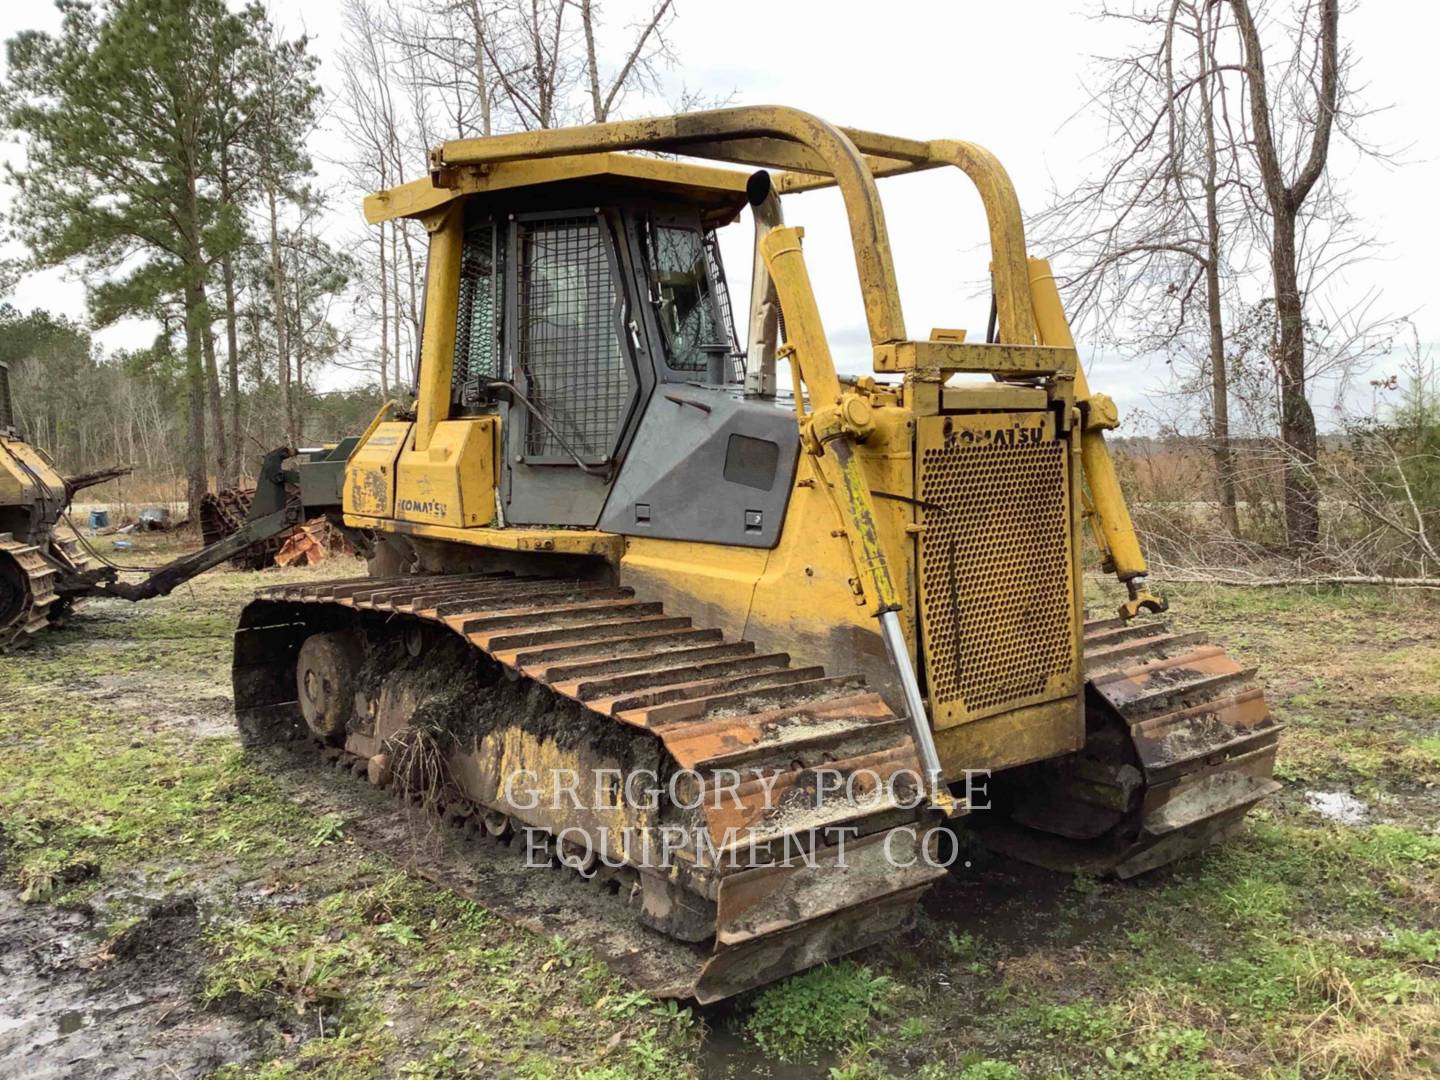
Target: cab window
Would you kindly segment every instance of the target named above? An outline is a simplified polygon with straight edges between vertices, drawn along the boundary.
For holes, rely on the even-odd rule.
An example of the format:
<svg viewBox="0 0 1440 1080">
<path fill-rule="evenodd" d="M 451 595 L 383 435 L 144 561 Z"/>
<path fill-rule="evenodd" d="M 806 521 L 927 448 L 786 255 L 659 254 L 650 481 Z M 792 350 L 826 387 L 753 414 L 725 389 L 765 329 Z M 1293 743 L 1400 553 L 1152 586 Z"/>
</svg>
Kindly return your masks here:
<svg viewBox="0 0 1440 1080">
<path fill-rule="evenodd" d="M 727 356 L 733 351 L 729 335 L 721 321 L 705 241 L 699 230 L 684 226 L 657 224 L 648 229 L 648 253 L 653 282 L 653 294 L 657 315 L 665 341 L 667 366 L 673 370 L 689 373 L 706 373 L 710 355 L 717 353 Z"/>
</svg>

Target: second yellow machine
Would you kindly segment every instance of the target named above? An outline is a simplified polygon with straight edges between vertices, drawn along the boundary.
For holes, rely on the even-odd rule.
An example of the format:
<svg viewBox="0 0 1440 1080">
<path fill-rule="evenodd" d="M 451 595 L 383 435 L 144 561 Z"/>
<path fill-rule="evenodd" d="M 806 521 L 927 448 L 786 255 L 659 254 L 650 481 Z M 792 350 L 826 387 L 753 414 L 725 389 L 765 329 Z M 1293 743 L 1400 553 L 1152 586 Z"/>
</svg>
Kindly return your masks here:
<svg viewBox="0 0 1440 1080">
<path fill-rule="evenodd" d="M 1111 401 L 1088 388 L 1047 263 L 1027 257 L 1019 207 L 1004 169 L 980 147 L 841 129 L 796 110 L 765 106 L 446 143 L 432 153 L 429 177 L 368 198 L 369 220 L 419 219 L 431 235 L 420 375 L 414 414 L 382 409 L 345 465 L 340 521 L 370 553 L 377 578 L 266 590 L 245 611 L 236 640 L 234 679 L 239 724 L 253 741 L 308 738 L 378 784 L 401 787 L 500 837 L 524 830 L 545 852 L 616 896 L 616 914 L 686 948 L 694 965 L 671 990 L 711 1001 L 873 942 L 902 928 L 940 870 L 929 825 L 947 816 L 1007 852 L 1051 866 L 1130 876 L 1172 861 L 1225 835 L 1271 790 L 1277 730 L 1251 672 L 1205 641 L 1133 616 L 1158 608 L 1103 437 L 1118 421 Z M 955 166 L 979 189 L 991 232 L 992 320 L 981 341 L 947 327 L 913 338 L 904 321 L 876 178 Z M 874 375 L 839 378 L 807 274 L 800 230 L 783 224 L 782 196 L 838 188 L 864 301 Z M 749 205 L 756 225 L 745 350 L 740 348 L 716 235 Z M 1085 622 L 1080 536 L 1087 527 L 1127 593 L 1117 617 Z"/>
</svg>

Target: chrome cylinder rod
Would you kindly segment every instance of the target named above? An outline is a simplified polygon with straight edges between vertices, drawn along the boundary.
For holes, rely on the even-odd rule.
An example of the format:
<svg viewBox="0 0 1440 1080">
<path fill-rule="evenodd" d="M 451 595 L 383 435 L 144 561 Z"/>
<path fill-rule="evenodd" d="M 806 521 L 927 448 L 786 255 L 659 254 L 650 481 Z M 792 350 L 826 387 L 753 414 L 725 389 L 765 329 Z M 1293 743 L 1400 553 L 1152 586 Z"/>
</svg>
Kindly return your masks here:
<svg viewBox="0 0 1440 1080">
<path fill-rule="evenodd" d="M 882 636 L 893 667 L 899 677 L 913 737 L 925 772 L 932 800 L 939 801 L 947 799 L 942 770 L 927 713 L 896 610 L 888 610 L 879 615 Z"/>
</svg>

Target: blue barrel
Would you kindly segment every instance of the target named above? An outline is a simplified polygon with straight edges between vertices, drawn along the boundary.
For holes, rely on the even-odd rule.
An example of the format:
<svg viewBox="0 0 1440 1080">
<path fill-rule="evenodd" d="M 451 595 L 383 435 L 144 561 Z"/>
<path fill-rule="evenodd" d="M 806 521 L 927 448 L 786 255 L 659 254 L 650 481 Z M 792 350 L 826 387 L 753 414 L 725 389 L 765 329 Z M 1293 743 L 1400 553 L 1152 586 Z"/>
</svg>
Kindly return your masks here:
<svg viewBox="0 0 1440 1080">
<path fill-rule="evenodd" d="M 108 510 L 91 510 L 89 513 L 89 526 L 91 530 L 103 529 L 109 525 Z"/>
</svg>

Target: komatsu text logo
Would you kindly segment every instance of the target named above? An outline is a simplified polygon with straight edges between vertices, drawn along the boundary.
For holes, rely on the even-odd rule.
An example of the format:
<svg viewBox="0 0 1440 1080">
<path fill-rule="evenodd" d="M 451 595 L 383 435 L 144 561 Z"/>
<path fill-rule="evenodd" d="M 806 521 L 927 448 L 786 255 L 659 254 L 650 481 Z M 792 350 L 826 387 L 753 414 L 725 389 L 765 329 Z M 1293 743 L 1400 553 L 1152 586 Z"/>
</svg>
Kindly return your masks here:
<svg viewBox="0 0 1440 1080">
<path fill-rule="evenodd" d="M 445 503 L 434 500 L 419 501 L 411 499 L 400 499 L 399 504 L 399 512 L 422 514 L 432 516 L 443 517 L 447 516 L 447 507 Z"/>
<path fill-rule="evenodd" d="M 1011 427 L 996 429 L 977 429 L 963 428 L 955 434 L 962 444 L 983 444 L 1013 447 L 1020 446 L 1037 445 L 1044 441 L 1044 430 L 1039 427 Z"/>
</svg>

